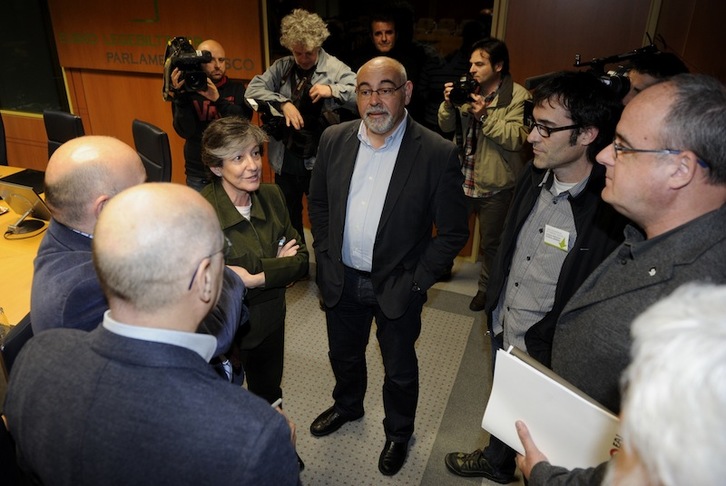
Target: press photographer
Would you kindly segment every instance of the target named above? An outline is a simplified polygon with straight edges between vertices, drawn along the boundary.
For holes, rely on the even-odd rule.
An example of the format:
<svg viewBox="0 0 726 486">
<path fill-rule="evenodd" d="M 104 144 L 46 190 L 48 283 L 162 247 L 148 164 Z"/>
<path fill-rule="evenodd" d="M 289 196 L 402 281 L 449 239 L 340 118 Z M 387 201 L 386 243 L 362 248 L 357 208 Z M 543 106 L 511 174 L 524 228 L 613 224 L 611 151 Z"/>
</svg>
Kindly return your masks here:
<svg viewBox="0 0 726 486">
<path fill-rule="evenodd" d="M 168 73 L 168 97 L 172 102 L 173 126 L 178 135 L 186 140 L 184 148 L 186 184 L 199 191 L 210 181 L 210 177 L 201 160 L 201 138 L 204 131 L 211 122 L 218 118 L 230 116 L 240 116 L 250 119 L 252 111 L 245 101 L 245 88 L 241 82 L 233 81 L 226 76 L 227 64 L 224 48 L 215 40 L 206 40 L 199 44 L 197 51 L 201 51 L 196 58 L 183 43 L 190 43 L 186 39 L 178 37 L 169 42 L 176 45 L 176 50 L 172 49 L 172 54 L 167 48 L 167 56 L 183 57 L 185 52 L 191 59 L 187 62 L 168 63 L 176 66 Z M 197 66 L 201 67 L 204 77 L 198 71 Z M 165 86 L 165 99 L 167 90 Z"/>
<path fill-rule="evenodd" d="M 302 198 L 307 195 L 320 136 L 327 126 L 338 121 L 339 111 L 355 112 L 355 75 L 347 65 L 325 51 L 321 46 L 330 33 L 321 17 L 301 9 L 296 9 L 282 19 L 280 43 L 292 53 L 275 61 L 266 72 L 253 78 L 246 89 L 249 102 L 262 116 L 265 129 L 270 136 L 269 146 L 269 162 L 275 172 L 275 183 L 279 185 L 284 194 L 292 225 L 300 235 L 304 235 Z"/>
<path fill-rule="evenodd" d="M 471 211 L 477 211 L 479 220 L 481 268 L 477 292 L 470 304 L 471 311 L 481 311 L 484 307 L 490 267 L 497 250 L 506 215 L 512 198 L 516 175 L 523 166 L 526 156 L 525 142 L 529 131 L 525 127 L 523 117 L 525 100 L 532 98 L 526 89 L 513 82 L 509 69 L 509 54 L 505 43 L 493 37 L 475 42 L 471 48 L 469 73 L 456 83 L 449 82 L 444 85 L 444 100 L 439 107 L 438 122 L 441 129 L 446 132 L 456 131 L 456 141 L 461 153 L 462 172 L 464 176 L 463 188 Z"/>
</svg>

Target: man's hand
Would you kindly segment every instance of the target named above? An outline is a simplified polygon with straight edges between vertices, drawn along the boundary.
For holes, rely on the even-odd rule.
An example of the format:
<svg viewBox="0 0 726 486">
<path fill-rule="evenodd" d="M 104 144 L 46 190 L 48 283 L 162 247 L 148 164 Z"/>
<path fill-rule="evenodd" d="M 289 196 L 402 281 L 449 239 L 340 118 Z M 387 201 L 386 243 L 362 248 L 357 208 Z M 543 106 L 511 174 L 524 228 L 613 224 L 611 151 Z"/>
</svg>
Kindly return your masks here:
<svg viewBox="0 0 726 486">
<path fill-rule="evenodd" d="M 475 94 L 470 94 L 470 105 L 469 112 L 474 116 L 476 120 L 480 120 L 481 116 L 486 114 L 486 108 L 487 104 L 485 103 L 484 99 L 481 95 Z"/>
<path fill-rule="evenodd" d="M 333 94 L 332 91 L 332 87 L 328 85 L 316 84 L 310 88 L 309 94 L 311 98 L 313 103 L 315 103 L 325 98 L 332 98 Z"/>
<path fill-rule="evenodd" d="M 292 102 L 286 101 L 281 105 L 281 109 L 284 115 L 286 120 L 286 124 L 289 128 L 291 125 L 294 129 L 299 130 L 304 127 L 304 121 L 302 116 L 299 111 Z"/>
<path fill-rule="evenodd" d="M 450 100 L 450 94 L 453 89 L 454 83 L 452 82 L 448 82 L 444 84 L 444 99 L 446 103 L 446 107 L 449 108 L 453 108 L 453 104 Z"/>
<path fill-rule="evenodd" d="M 171 83 L 172 89 L 169 93 L 173 96 L 175 91 L 179 91 L 184 85 L 185 81 L 181 77 L 181 72 L 178 68 L 174 68 L 171 75 Z"/>
<path fill-rule="evenodd" d="M 548 462 L 547 458 L 536 446 L 532 439 L 528 429 L 523 421 L 516 421 L 515 425 L 519 437 L 525 451 L 525 455 L 517 454 L 516 461 L 518 467 L 526 479 L 528 479 L 534 466 L 540 462 Z"/>
<path fill-rule="evenodd" d="M 209 78 L 207 78 L 207 88 L 204 90 L 198 90 L 197 93 L 213 102 L 216 102 L 220 96 L 217 88 L 213 81 Z"/>
</svg>

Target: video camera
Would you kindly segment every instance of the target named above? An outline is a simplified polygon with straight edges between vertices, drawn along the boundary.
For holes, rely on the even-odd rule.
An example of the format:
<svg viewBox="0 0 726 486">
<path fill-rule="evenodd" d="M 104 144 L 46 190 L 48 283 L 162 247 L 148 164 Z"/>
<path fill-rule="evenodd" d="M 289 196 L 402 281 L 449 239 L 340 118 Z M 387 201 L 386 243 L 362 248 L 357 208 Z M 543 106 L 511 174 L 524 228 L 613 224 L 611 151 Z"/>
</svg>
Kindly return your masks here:
<svg viewBox="0 0 726 486">
<path fill-rule="evenodd" d="M 168 41 L 165 53 L 163 97 L 165 101 L 169 101 L 173 98 L 171 94 L 174 90 L 172 86 L 171 78 L 171 74 L 176 67 L 181 71 L 181 79 L 185 82 L 181 91 L 191 92 L 206 89 L 207 83 L 207 76 L 201 64 L 212 62 L 212 56 L 210 51 L 202 50 L 204 51 L 195 50 L 190 40 L 182 36 L 178 36 Z"/>
<path fill-rule="evenodd" d="M 605 71 L 605 65 L 623 61 L 639 57 L 658 53 L 659 49 L 651 42 L 649 45 L 624 53 L 606 57 L 593 59 L 587 62 L 582 62 L 580 54 L 575 54 L 575 60 L 574 67 L 590 67 L 589 71 L 598 78 L 601 82 L 607 86 L 621 99 L 630 91 L 630 81 L 627 75 L 628 70 L 628 66 L 621 64 L 614 70 Z M 556 74 L 551 72 L 546 74 L 530 77 L 525 80 L 524 87 L 529 90 L 536 89 L 536 87 L 547 79 Z"/>
<path fill-rule="evenodd" d="M 606 57 L 594 59 L 588 62 L 581 62 L 580 54 L 576 54 L 574 67 L 579 67 L 590 66 L 592 71 L 602 83 L 609 87 L 619 98 L 623 98 L 630 90 L 630 82 L 627 76 L 627 67 L 620 64 L 616 70 L 605 71 L 604 66 L 610 64 L 642 56 L 653 54 L 659 52 L 657 47 L 652 43 L 646 46 L 624 53 Z"/>
<path fill-rule="evenodd" d="M 479 88 L 479 83 L 469 75 L 467 74 L 461 76 L 457 82 L 454 82 L 454 86 L 449 94 L 449 100 L 456 106 L 460 106 L 470 101 L 470 95 L 477 92 Z"/>
</svg>

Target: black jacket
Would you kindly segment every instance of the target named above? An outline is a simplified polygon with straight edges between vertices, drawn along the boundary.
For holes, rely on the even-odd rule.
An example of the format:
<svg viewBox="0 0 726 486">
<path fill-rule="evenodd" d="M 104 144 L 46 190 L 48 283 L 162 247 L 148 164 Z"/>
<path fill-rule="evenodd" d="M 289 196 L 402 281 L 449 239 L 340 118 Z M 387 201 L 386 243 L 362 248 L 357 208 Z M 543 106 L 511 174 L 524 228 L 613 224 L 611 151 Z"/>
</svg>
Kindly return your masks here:
<svg viewBox="0 0 726 486">
<path fill-rule="evenodd" d="M 186 140 L 184 148 L 185 164 L 185 174 L 205 178 L 208 174 L 201 160 L 201 140 L 203 132 L 213 120 L 223 117 L 232 116 L 241 116 L 250 120 L 252 114 L 252 110 L 245 100 L 245 87 L 241 82 L 233 81 L 225 77 L 216 85 L 219 93 L 219 98 L 215 103 L 195 92 L 179 94 L 175 97 L 172 103 L 173 123 L 174 128 L 178 135 Z"/>
<path fill-rule="evenodd" d="M 537 323 L 526 332 L 525 339 L 528 353 L 546 366 L 550 366 L 552 343 L 556 323 L 562 310 L 569 299 L 587 277 L 624 239 L 623 228 L 629 221 L 601 199 L 600 195 L 605 183 L 605 168 L 595 163 L 585 188 L 575 197 L 570 197 L 577 235 L 575 243 L 565 259 L 557 283 L 553 308 Z M 501 243 L 492 268 L 488 284 L 485 310 L 490 333 L 492 330 L 492 314 L 505 287 L 520 230 L 535 205 L 541 190 L 539 186 L 547 171 L 535 168 L 530 160 L 525 167 L 518 181 L 502 235 Z"/>
</svg>

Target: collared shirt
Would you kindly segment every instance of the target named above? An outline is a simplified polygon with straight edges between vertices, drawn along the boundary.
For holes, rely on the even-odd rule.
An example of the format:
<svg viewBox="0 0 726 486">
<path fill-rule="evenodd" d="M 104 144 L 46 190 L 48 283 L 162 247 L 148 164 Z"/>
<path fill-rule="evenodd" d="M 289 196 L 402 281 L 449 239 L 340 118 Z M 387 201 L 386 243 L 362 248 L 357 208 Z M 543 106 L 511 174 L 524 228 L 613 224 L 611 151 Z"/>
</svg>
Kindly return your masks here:
<svg viewBox="0 0 726 486">
<path fill-rule="evenodd" d="M 572 209 L 569 201 L 569 197 L 576 197 L 584 188 L 587 183 L 589 176 L 566 190 L 557 194 L 554 174 L 549 170 L 540 184 L 541 190 L 538 200 L 519 232 L 510 270 L 497 307 L 492 313 L 494 334 L 504 331 L 504 348 L 512 345 L 526 351 L 524 336 L 531 326 L 540 321 L 553 307 L 557 283 L 562 266 L 568 253 L 575 243 L 577 235 Z M 553 246 L 553 234 L 561 240 L 561 245 L 557 247 Z"/>
<path fill-rule="evenodd" d="M 209 362 L 214 355 L 217 345 L 217 341 L 215 337 L 210 335 L 164 329 L 136 326 L 125 324 L 113 319 L 110 314 L 111 310 L 107 310 L 104 314 L 103 327 L 112 333 L 133 339 L 169 344 L 185 348 L 193 351 L 200 355 L 205 361 Z"/>
<path fill-rule="evenodd" d="M 398 127 L 385 140 L 384 145 L 377 149 L 371 145 L 366 125 L 361 121 L 358 132 L 358 138 L 361 143 L 357 156 L 349 190 L 342 249 L 342 260 L 345 265 L 363 271 L 370 272 L 372 267 L 373 248 L 385 200 L 397 157 L 406 127 L 408 112 L 406 112 Z"/>
</svg>

